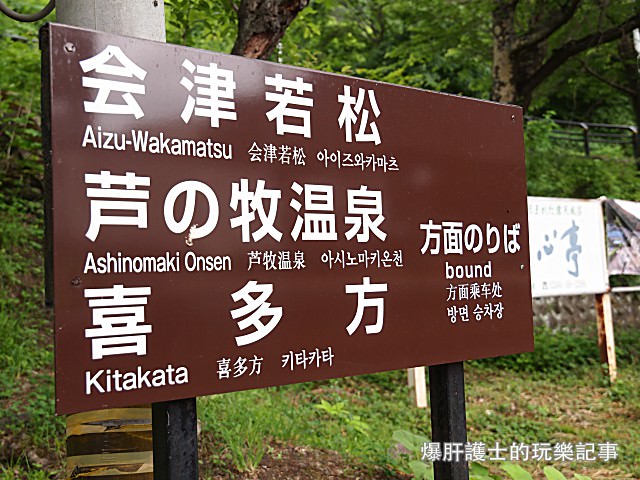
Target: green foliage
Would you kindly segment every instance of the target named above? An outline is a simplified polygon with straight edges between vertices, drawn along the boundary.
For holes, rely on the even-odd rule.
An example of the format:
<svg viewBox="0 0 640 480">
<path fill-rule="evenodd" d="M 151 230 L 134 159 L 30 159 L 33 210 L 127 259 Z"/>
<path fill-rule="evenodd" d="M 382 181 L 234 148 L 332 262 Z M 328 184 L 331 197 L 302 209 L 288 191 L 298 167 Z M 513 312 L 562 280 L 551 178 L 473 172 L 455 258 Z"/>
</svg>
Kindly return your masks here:
<svg viewBox="0 0 640 480">
<path fill-rule="evenodd" d="M 41 219 L 34 215 L 34 205 L 15 199 L 9 204 L 0 199 L 0 339 L 0 425 L 5 432 L 22 432 L 14 437 L 13 447 L 19 457 L 23 451 L 35 448 L 58 449 L 63 429 L 63 419 L 54 416 L 54 390 L 52 370 L 53 358 L 50 318 L 42 308 L 42 284 L 35 279 L 41 278 L 42 270 L 38 253 L 40 249 L 39 239 L 42 235 Z M 34 465 L 28 465 L 29 478 L 37 478 L 45 473 Z M 19 465 L 3 467 L 0 475 L 8 475 L 15 470 L 23 470 Z"/>
<path fill-rule="evenodd" d="M 26 318 L 22 315 L 17 314 L 21 299 L 3 299 L 0 303 L 0 335 L 3 340 L 0 346 L 0 366 L 7 388 L 15 388 L 33 368 L 49 357 L 37 349 L 37 337 L 33 333 L 30 328 L 24 325 Z M 38 353 L 37 357 L 32 356 L 33 351 Z"/>
<path fill-rule="evenodd" d="M 495 476 L 490 474 L 490 469 L 476 462 L 469 463 L 470 480 L 495 480 Z"/>
<path fill-rule="evenodd" d="M 499 467 L 502 469 L 508 474 L 511 480 L 533 480 L 533 477 L 522 467 L 516 464 L 505 462 Z M 547 480 L 567 480 L 567 477 L 554 467 L 550 466 L 544 466 L 543 472 Z M 573 477 L 577 480 L 591 480 L 590 478 L 582 475 L 577 474 Z M 488 478 L 500 478 L 495 476 L 491 476 Z"/>
<path fill-rule="evenodd" d="M 551 118 L 556 114 L 552 111 L 547 111 L 543 118 L 527 121 L 525 125 L 524 135 L 527 155 L 546 155 L 553 154 L 555 143 L 552 138 L 553 130 L 559 127 Z"/>
<path fill-rule="evenodd" d="M 430 442 L 429 438 L 423 435 L 418 435 L 406 430 L 397 430 L 393 432 L 392 440 L 396 443 L 403 446 L 409 453 L 406 457 L 406 468 L 400 462 L 399 467 L 411 473 L 417 480 L 431 480 L 435 477 L 430 463 L 428 464 L 422 461 L 421 449 L 425 442 Z"/>
<path fill-rule="evenodd" d="M 516 464 L 505 462 L 499 467 L 502 469 L 508 474 L 511 480 L 533 480 L 533 477 L 522 467 Z M 554 467 L 550 466 L 544 466 L 543 472 L 547 480 L 567 480 L 567 477 Z M 574 479 L 577 480 L 591 480 L 589 477 L 577 474 L 575 474 Z M 500 477 L 494 476 L 487 477 L 497 479 Z"/>
<path fill-rule="evenodd" d="M 633 328 L 624 328 L 616 327 L 615 334 L 617 364 L 624 366 L 640 365 L 640 330 Z"/>
<path fill-rule="evenodd" d="M 374 63 L 364 65 L 358 72 L 362 75 L 370 78 L 422 88 L 483 98 L 488 97 L 491 80 L 490 57 L 490 1 L 476 1 L 472 9 L 461 2 L 428 2 L 422 3 L 396 2 L 386 11 L 389 25 L 385 30 L 384 56 Z"/>
<path fill-rule="evenodd" d="M 19 478 L 26 478 L 30 480 L 47 480 L 51 478 L 51 472 L 46 471 L 34 465 L 33 466 L 26 462 L 22 461 L 23 462 L 16 462 L 16 465 L 8 464 L 0 464 L 0 480 L 15 480 Z M 26 464 L 26 468 L 23 468 L 22 464 Z"/>
<path fill-rule="evenodd" d="M 528 172 L 527 185 L 529 194 L 535 196 L 582 198 L 597 198 L 604 195 L 608 197 L 636 201 L 640 198 L 640 191 L 638 187 L 640 183 L 639 173 L 634 161 L 625 159 L 612 159 L 605 161 L 600 159 L 588 158 L 566 155 L 550 154 L 544 157 L 527 157 L 527 168 Z"/>
<path fill-rule="evenodd" d="M 609 283 L 611 287 L 626 286 L 633 286 L 640 285 L 640 275 L 609 275 Z"/>
<path fill-rule="evenodd" d="M 518 465 L 516 464 L 506 462 L 501 465 L 502 469 L 509 474 L 510 478 L 514 480 L 533 480 L 532 476 L 528 472 Z"/>
<path fill-rule="evenodd" d="M 543 468 L 543 472 L 547 478 L 549 480 L 567 480 L 565 476 L 559 471 L 553 467 L 549 466 L 547 466 Z"/>
<path fill-rule="evenodd" d="M 18 196 L 30 199 L 39 199 L 42 191 L 42 164 L 40 150 L 40 55 L 38 47 L 38 30 L 39 24 L 20 24 L 0 15 L 0 49 L 1 53 L 0 62 L 0 196 Z M 21 11 L 34 11 L 43 5 L 35 1 L 16 2 L 13 6 Z"/>
<path fill-rule="evenodd" d="M 491 0 L 481 0 L 473 3 L 444 1 L 420 2 L 373 0 L 316 0 L 304 9 L 285 34 L 282 42 L 284 62 L 412 86 L 484 98 L 488 96 L 491 83 Z M 37 25 L 19 23 L 0 17 L 2 55 L 0 64 L 0 195 L 18 195 L 24 198 L 39 199 L 42 194 L 42 167 L 39 132 L 39 55 L 37 43 Z M 585 159 L 573 146 L 563 146 L 550 139 L 551 121 L 540 123 L 530 122 L 526 130 L 527 142 L 528 187 L 530 195 L 592 198 L 602 195 L 633 200 L 640 199 L 638 172 L 633 160 L 625 159 L 628 153 L 612 147 L 600 150 L 596 159 Z M 230 51 L 236 36 L 236 13 L 231 0 L 167 0 L 166 4 L 167 36 L 169 42 L 224 52 Z M 541 90 L 543 99 L 536 104 L 535 112 L 544 112 L 554 108 L 560 115 L 577 115 L 581 120 L 626 123 L 631 120 L 627 99 L 620 92 L 602 96 L 602 84 L 573 65 L 547 90 Z M 559 40 L 594 29 L 596 3 L 590 1 L 583 3 L 574 21 L 560 33 Z M 615 57 L 615 45 L 608 45 L 584 54 L 590 64 L 609 66 Z M 519 28 L 525 28 L 528 19 L 542 2 L 532 1 L 520 6 Z M 633 8 L 632 2 L 625 0 L 610 15 L 609 22 L 621 18 Z M 15 9 L 32 10 L 42 5 L 36 0 L 15 1 Z M 567 98 L 593 108 L 589 111 L 582 107 L 566 108 Z"/>
<path fill-rule="evenodd" d="M 232 0 L 166 0 L 165 5 L 167 36 L 167 42 L 226 53 L 230 52 L 234 42 L 237 29 L 235 13 Z"/>
<path fill-rule="evenodd" d="M 392 439 L 396 442 L 402 445 L 407 449 L 412 452 L 416 455 L 420 455 L 421 449 L 425 442 L 429 442 L 430 441 L 428 437 L 424 435 L 418 435 L 406 430 L 398 430 L 393 432 Z"/>
<path fill-rule="evenodd" d="M 418 460 L 411 460 L 409 463 L 409 467 L 413 475 L 416 480 L 433 480 L 434 476 L 433 470 L 423 462 Z"/>
<path fill-rule="evenodd" d="M 349 434 L 354 434 L 369 435 L 370 426 L 358 415 L 356 415 L 348 411 L 344 402 L 337 402 L 333 404 L 322 399 L 320 403 L 315 406 L 315 407 L 324 412 L 339 419 L 345 424 L 346 432 Z"/>
<path fill-rule="evenodd" d="M 534 351 L 524 353 L 474 361 L 470 363 L 485 368 L 497 368 L 515 371 L 533 373 L 537 372 L 550 373 L 572 370 L 597 365 L 599 358 L 599 354 L 597 344 L 594 340 L 595 332 L 587 330 L 577 332 L 553 331 L 545 327 L 536 327 L 534 332 L 535 346 Z"/>
<path fill-rule="evenodd" d="M 403 446 L 410 452 L 408 465 L 408 469 L 415 479 L 433 479 L 433 471 L 430 463 L 426 463 L 421 460 L 421 448 L 424 443 L 430 440 L 426 437 L 421 435 L 417 435 L 405 430 L 397 430 L 393 436 L 393 440 Z M 486 466 L 476 462 L 469 463 L 469 476 L 470 480 L 499 480 L 503 478 L 496 474 L 491 473 L 490 469 Z M 533 480 L 531 474 L 520 465 L 510 462 L 502 462 L 499 467 L 505 472 L 511 480 Z M 568 480 L 558 469 L 551 466 L 543 466 L 543 472 L 547 480 Z M 590 480 L 589 477 L 576 474 L 574 478 L 577 480 Z"/>
<path fill-rule="evenodd" d="M 627 404 L 633 407 L 639 415 L 640 413 L 640 392 L 637 383 L 624 378 L 622 378 L 610 385 L 609 395 L 612 400 Z"/>
<path fill-rule="evenodd" d="M 552 131 L 558 126 L 548 117 L 542 120 L 528 121 L 525 130 L 526 160 L 527 168 L 527 189 L 529 195 L 537 196 L 584 198 L 597 198 L 601 196 L 630 200 L 640 200 L 640 172 L 635 159 L 626 157 L 623 152 L 611 150 L 609 154 L 605 152 L 594 158 L 586 158 L 570 145 L 564 146 L 552 138 Z"/>
<path fill-rule="evenodd" d="M 487 98 L 491 82 L 489 5 L 486 0 L 474 2 L 473 9 L 461 2 L 420 2 L 373 0 L 317 0 L 304 10 L 288 30 L 283 40 L 284 62 L 398 84 Z"/>
<path fill-rule="evenodd" d="M 241 472 L 252 471 L 257 467 L 267 450 L 271 439 L 275 438 L 286 440 L 295 438 L 295 410 L 278 389 L 268 389 L 234 393 L 200 398 L 198 411 L 203 430 L 210 432 L 223 441 L 226 448 L 224 455 L 229 455 L 235 467 Z"/>
<path fill-rule="evenodd" d="M 550 109 L 554 110 L 557 118 L 596 123 L 603 123 L 627 125 L 633 125 L 636 121 L 629 98 L 590 75 L 585 69 L 585 64 L 602 72 L 611 80 L 616 82 L 619 74 L 614 62 L 610 62 L 611 56 L 615 54 L 617 44 L 613 42 L 589 51 L 576 58 L 570 60 L 564 65 L 538 89 L 529 110 L 530 114 L 537 115 L 542 114 Z"/>
<path fill-rule="evenodd" d="M 52 352 L 38 347 L 43 338 L 42 312 L 39 308 L 41 297 L 40 285 L 32 286 L 25 285 L 23 280 L 41 274 L 42 269 L 34 250 L 39 249 L 38 239 L 42 234 L 42 227 L 38 218 L 32 214 L 33 205 L 14 199 L 13 203 L 6 204 L 0 200 L 0 292 L 0 339 L 0 386 L 0 398 L 10 398 L 15 391 L 19 391 L 21 384 L 31 378 L 34 371 L 52 362 Z M 40 386 L 51 394 L 52 383 L 46 381 Z M 3 412 L 11 422 L 15 421 L 7 411 Z M 0 413 L 0 420 L 4 414 Z M 37 409 L 40 414 L 42 409 Z"/>
<path fill-rule="evenodd" d="M 530 110 L 531 114 L 540 114 L 549 109 L 555 110 L 559 118 L 596 123 L 633 124 L 636 120 L 631 103 L 625 94 L 610 85 L 615 84 L 627 88 L 636 80 L 623 68 L 625 59 L 620 56 L 618 40 L 588 50 L 577 57 L 570 59 L 538 89 Z M 588 32 L 601 31 L 629 16 L 633 13 L 637 14 L 638 3 L 634 0 L 620 0 L 614 3 L 584 0 L 573 20 L 554 37 L 548 47 L 550 51 L 562 41 L 579 38 Z M 588 72 L 595 72 L 606 80 L 601 80 Z M 635 56 L 632 60 L 634 69 L 638 71 Z M 605 14 L 598 11 L 601 7 L 607 7 Z"/>
<path fill-rule="evenodd" d="M 472 2 L 439 0 L 426 2 L 371 0 L 316 0 L 307 7 L 289 28 L 283 40 L 285 63 L 349 74 L 388 82 L 488 99 L 492 81 L 492 9 L 500 2 L 481 0 Z M 606 73 L 615 72 L 611 77 L 614 81 L 624 73 L 615 63 L 616 45 L 608 44 L 587 51 L 578 58 L 569 61 L 540 87 L 535 96 L 531 112 L 540 115 L 554 108 L 562 118 L 594 122 L 628 124 L 634 120 L 630 103 L 624 94 L 605 86 L 601 81 L 586 73 L 582 61 L 598 67 Z M 631 0 L 620 0 L 615 6 L 595 0 L 582 1 L 576 15 L 562 28 L 548 39 L 547 53 L 567 42 L 608 27 L 637 12 L 637 4 Z M 533 0 L 517 4 L 516 34 L 523 33 L 559 6 L 557 1 Z M 603 88 L 608 90 L 609 95 L 602 95 Z"/>
</svg>

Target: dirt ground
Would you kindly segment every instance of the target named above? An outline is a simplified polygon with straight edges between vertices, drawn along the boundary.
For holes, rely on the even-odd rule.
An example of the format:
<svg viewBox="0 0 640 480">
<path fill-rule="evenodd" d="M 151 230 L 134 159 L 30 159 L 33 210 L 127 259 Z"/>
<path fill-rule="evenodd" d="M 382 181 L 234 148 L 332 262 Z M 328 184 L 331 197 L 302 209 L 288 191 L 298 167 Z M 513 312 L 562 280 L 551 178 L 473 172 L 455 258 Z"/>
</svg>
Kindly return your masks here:
<svg viewBox="0 0 640 480">
<path fill-rule="evenodd" d="M 272 445 L 256 469 L 248 472 L 238 472 L 231 462 L 218 459 L 215 463 L 208 462 L 207 458 L 214 458 L 209 454 L 200 452 L 200 478 L 204 480 L 326 480 L 410 480 L 412 476 L 388 471 L 379 467 L 372 469 L 362 465 L 355 464 L 333 451 L 300 446 L 284 445 Z M 0 463 L 7 465 L 17 460 L 27 471 L 44 470 L 49 478 L 57 480 L 66 479 L 62 458 L 58 454 L 29 448 L 25 445 L 27 438 L 15 438 L 5 435 L 0 437 Z M 21 473 L 16 469 L 16 478 L 21 478 Z M 126 480 L 126 474 L 121 480 Z"/>
<path fill-rule="evenodd" d="M 362 465 L 355 464 L 333 451 L 308 447 L 276 444 L 271 446 L 256 469 L 251 472 L 238 473 L 232 465 L 209 465 L 201 457 L 201 478 L 245 480 L 410 480 L 412 476 L 399 473 L 392 473 L 378 466 L 372 470 Z"/>
</svg>

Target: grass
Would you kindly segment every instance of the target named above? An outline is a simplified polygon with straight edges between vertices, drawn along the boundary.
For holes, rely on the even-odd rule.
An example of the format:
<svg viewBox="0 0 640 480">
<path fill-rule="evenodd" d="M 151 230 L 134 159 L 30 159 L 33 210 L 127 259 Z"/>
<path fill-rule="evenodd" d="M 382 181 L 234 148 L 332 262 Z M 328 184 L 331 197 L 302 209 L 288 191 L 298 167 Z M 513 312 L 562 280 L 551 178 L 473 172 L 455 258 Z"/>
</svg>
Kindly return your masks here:
<svg viewBox="0 0 640 480">
<path fill-rule="evenodd" d="M 478 441 L 493 442 L 498 441 L 504 446 L 516 442 L 543 442 L 602 443 L 608 441 L 618 444 L 619 461 L 609 462 L 555 464 L 562 472 L 571 471 L 599 478 L 624 478 L 623 474 L 636 478 L 640 477 L 639 459 L 640 430 L 637 423 L 640 418 L 636 392 L 640 390 L 640 384 L 636 369 L 625 368 L 620 371 L 621 385 L 634 386 L 621 397 L 614 395 L 603 381 L 603 374 L 597 367 L 563 374 L 550 378 L 526 376 L 514 377 L 512 372 L 475 372 L 476 376 L 469 379 L 468 402 L 469 436 Z M 539 464 L 535 468 L 540 469 L 545 465 Z"/>
<path fill-rule="evenodd" d="M 632 330 L 616 330 L 620 380 L 610 388 L 597 358 L 595 329 L 571 333 L 536 329 L 536 351 L 529 354 L 466 363 L 468 437 L 470 441 L 500 444 L 546 442 L 617 442 L 619 459 L 609 462 L 553 463 L 520 462 L 521 466 L 537 479 L 545 478 L 543 469 L 552 465 L 571 479 L 575 473 L 599 479 L 640 478 L 640 333 Z M 198 398 L 198 410 L 202 429 L 200 459 L 203 478 L 237 477 L 241 471 L 252 471 L 266 455 L 276 455 L 280 444 L 338 451 L 348 465 L 358 465 L 358 471 L 387 472 L 383 477 L 414 470 L 410 461 L 420 457 L 398 446 L 400 429 L 429 438 L 430 426 L 428 411 L 413 408 L 408 392 L 404 370 L 385 373 Z M 38 242 L 42 229 L 34 205 L 0 203 L 0 358 L 0 479 L 18 478 L 41 479 L 62 476 L 64 452 L 64 420 L 53 415 L 53 391 L 51 314 L 42 308 L 42 269 Z M 484 462 L 492 474 L 505 478 L 500 462 Z"/>
<path fill-rule="evenodd" d="M 45 478 L 57 468 L 51 459 L 61 458 L 64 421 L 54 416 L 53 358 L 51 316 L 42 306 L 42 266 L 39 241 L 42 230 L 36 205 L 22 202 L 8 203 L 0 202 L 0 283 L 2 294 L 0 298 L 0 397 L 0 429 L 1 453 L 0 478 Z M 49 465 L 48 472 L 42 469 Z"/>
<path fill-rule="evenodd" d="M 393 432 L 401 428 L 429 437 L 430 425 L 426 412 L 412 408 L 404 382 L 404 372 L 389 372 L 324 382 L 221 395 L 199 399 L 199 410 L 204 429 L 223 439 L 234 458 L 238 451 L 244 451 L 244 463 L 239 468 L 249 470 L 254 460 L 256 464 L 273 440 L 336 450 L 355 460 L 371 465 L 384 466 L 391 471 L 399 468 L 409 472 L 406 461 L 391 455 L 394 445 Z M 610 390 L 598 365 L 552 375 L 519 375 L 511 371 L 472 365 L 466 369 L 468 434 L 469 440 L 493 445 L 497 441 L 504 447 L 514 443 L 558 442 L 617 443 L 619 460 L 606 462 L 540 463 L 526 462 L 522 464 L 528 471 L 541 473 L 545 466 L 552 465 L 567 475 L 571 472 L 598 478 L 640 478 L 640 405 L 639 401 L 640 383 L 636 367 L 627 366 L 620 368 L 620 381 Z M 487 466 L 498 468 L 499 462 L 486 462 Z M 317 408 L 326 402 L 335 408 Z"/>
</svg>

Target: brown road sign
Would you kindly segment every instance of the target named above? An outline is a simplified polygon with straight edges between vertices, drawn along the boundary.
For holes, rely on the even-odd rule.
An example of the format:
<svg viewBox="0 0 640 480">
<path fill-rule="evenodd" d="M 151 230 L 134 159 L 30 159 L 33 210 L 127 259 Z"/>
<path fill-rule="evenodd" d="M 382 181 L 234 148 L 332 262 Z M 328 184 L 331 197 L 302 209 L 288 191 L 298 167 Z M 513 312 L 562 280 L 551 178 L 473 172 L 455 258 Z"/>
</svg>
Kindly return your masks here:
<svg viewBox="0 0 640 480">
<path fill-rule="evenodd" d="M 50 209 L 55 316 L 57 411 L 61 413 L 165 400 L 521 352 L 533 349 L 522 117 L 520 108 L 53 24 L 43 33 L 47 144 L 51 190 Z"/>
</svg>

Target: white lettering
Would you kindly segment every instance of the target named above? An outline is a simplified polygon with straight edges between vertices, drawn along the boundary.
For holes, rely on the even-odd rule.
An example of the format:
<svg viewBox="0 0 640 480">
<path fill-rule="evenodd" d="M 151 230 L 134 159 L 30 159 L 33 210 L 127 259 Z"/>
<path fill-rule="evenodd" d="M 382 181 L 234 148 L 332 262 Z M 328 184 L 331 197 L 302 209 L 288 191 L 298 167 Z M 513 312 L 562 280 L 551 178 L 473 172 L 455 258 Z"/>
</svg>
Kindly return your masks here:
<svg viewBox="0 0 640 480">
<path fill-rule="evenodd" d="M 95 149 L 124 151 L 131 147 L 135 152 L 170 155 L 174 156 L 204 158 L 219 160 L 232 160 L 233 154 L 233 145 L 226 143 L 215 142 L 209 138 L 203 140 L 167 137 L 164 132 L 159 132 L 156 136 L 145 130 L 130 129 L 130 134 L 111 131 L 104 131 L 100 125 L 95 128 L 91 125 L 87 125 L 83 137 L 82 144 L 83 148 L 91 147 Z"/>
<path fill-rule="evenodd" d="M 461 279 L 465 278 L 469 279 L 478 278 L 492 278 L 492 261 L 488 261 L 486 264 L 464 265 L 453 265 L 448 262 L 445 262 L 445 275 L 446 279 Z"/>
<path fill-rule="evenodd" d="M 231 271 L 232 267 L 231 256 L 197 256 L 194 252 L 190 251 L 185 254 L 184 262 L 185 269 L 190 272 L 198 271 L 199 272 L 203 271 L 207 272 L 218 271 Z"/>
<path fill-rule="evenodd" d="M 91 389 L 95 388 L 98 393 L 105 393 L 105 390 L 99 382 L 98 380 L 103 374 L 105 370 L 100 370 L 92 376 L 89 371 L 85 372 L 85 395 L 91 395 Z"/>
<path fill-rule="evenodd" d="M 164 368 L 149 370 L 145 369 L 141 366 L 137 366 L 134 370 L 126 371 L 102 369 L 95 372 L 85 371 L 85 394 L 87 395 L 136 390 L 147 388 L 154 388 L 163 387 L 169 385 L 179 385 L 189 383 L 189 372 L 186 366 L 175 367 L 170 363 Z"/>
</svg>

